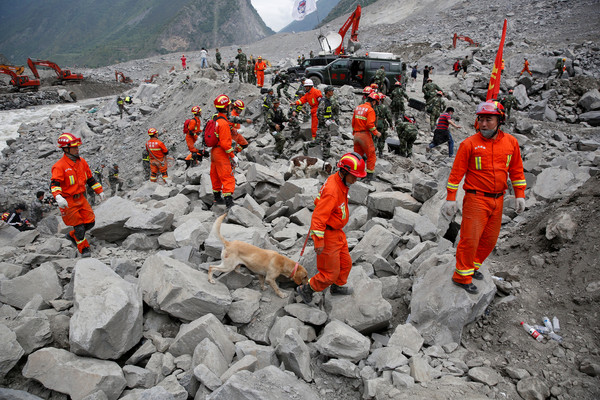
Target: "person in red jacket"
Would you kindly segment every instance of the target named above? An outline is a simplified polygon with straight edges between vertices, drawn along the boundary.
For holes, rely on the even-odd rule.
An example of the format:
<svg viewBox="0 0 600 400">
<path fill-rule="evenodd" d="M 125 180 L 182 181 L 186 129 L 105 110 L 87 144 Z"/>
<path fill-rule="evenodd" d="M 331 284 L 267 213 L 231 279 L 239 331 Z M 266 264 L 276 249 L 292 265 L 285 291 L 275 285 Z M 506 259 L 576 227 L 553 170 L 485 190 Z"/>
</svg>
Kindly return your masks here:
<svg viewBox="0 0 600 400">
<path fill-rule="evenodd" d="M 307 304 L 311 302 L 314 292 L 321 292 L 330 286 L 331 295 L 348 295 L 352 293 L 352 288 L 344 287 L 352 266 L 352 260 L 350 256 L 347 241 L 343 229 L 349 219 L 348 196 L 349 187 L 359 179 L 366 176 L 364 159 L 358 154 L 354 152 L 345 154 L 337 164 L 339 171 L 330 176 L 321 188 L 319 194 L 315 200 L 315 208 L 312 215 L 310 233 L 314 243 L 314 249 L 317 256 L 317 265 L 318 273 L 309 279 L 308 283 L 297 287 L 297 292 L 302 297 L 302 301 Z"/>
<path fill-rule="evenodd" d="M 299 99 L 294 104 L 298 106 L 308 103 L 311 109 L 311 129 L 312 139 L 315 140 L 317 132 L 318 124 L 318 118 L 317 114 L 320 101 L 323 96 L 320 90 L 313 87 L 315 85 L 311 79 L 306 79 L 304 82 L 304 88 L 305 94 Z"/>
<path fill-rule="evenodd" d="M 376 128 L 376 116 L 373 105 L 377 103 L 379 98 L 378 93 L 372 91 L 366 97 L 366 102 L 358 106 L 354 111 L 352 122 L 354 146 L 354 151 L 367 159 L 366 171 L 367 175 L 367 181 L 372 180 L 375 168 L 376 160 L 376 151 L 372 136 L 380 137 L 381 135 Z"/>
<path fill-rule="evenodd" d="M 181 58 L 182 65 L 182 69 L 184 70 L 188 69 L 186 67 L 186 60 L 187 60 L 184 54 L 183 54 Z"/>
<path fill-rule="evenodd" d="M 228 119 L 230 114 L 231 104 L 229 97 L 223 94 L 218 96 L 214 101 L 214 105 L 217 110 L 217 114 L 214 118 L 217 125 L 216 130 L 216 134 L 219 140 L 217 145 L 211 149 L 211 165 L 210 174 L 215 204 L 225 204 L 228 209 L 234 205 L 232 197 L 235 189 L 235 180 L 233 170 L 238 164 L 238 159 L 232 146 L 232 141 L 230 123 Z"/>
<path fill-rule="evenodd" d="M 170 184 L 167 171 L 168 168 L 166 156 L 168 154 L 168 150 L 162 141 L 158 140 L 158 132 L 156 128 L 151 128 L 147 131 L 150 138 L 146 143 L 146 149 L 149 154 L 151 172 L 150 177 L 150 182 L 157 182 L 157 174 L 160 172 L 165 183 L 168 185 Z"/>
<path fill-rule="evenodd" d="M 462 219 L 459 242 L 456 251 L 456 268 L 452 278 L 453 283 L 471 293 L 478 293 L 477 287 L 472 283 L 472 279 L 483 280 L 483 274 L 478 270 L 494 248 L 501 228 L 504 194 L 508 186 L 507 179 L 511 180 L 516 200 L 515 211 L 520 214 L 525 208 L 525 194 L 526 184 L 518 141 L 515 137 L 500 130 L 500 125 L 506 120 L 503 106 L 498 101 L 488 101 L 479 104 L 476 112 L 479 127 L 475 135 L 469 137 L 460 144 L 447 184 L 447 200 L 443 208 L 447 215 L 453 215 L 457 212 L 456 196 L 461 180 L 466 177 L 462 188 L 466 191 L 463 202 Z"/>
<path fill-rule="evenodd" d="M 256 76 L 257 82 L 257 87 L 258 87 L 262 88 L 264 84 L 264 71 L 266 70 L 267 66 L 265 62 L 263 61 L 261 56 L 257 57 L 257 62 L 254 67 L 254 71 Z"/>
<path fill-rule="evenodd" d="M 51 176 L 51 191 L 60 210 L 63 221 L 67 226 L 74 227 L 66 236 L 77 248 L 82 257 L 91 257 L 90 246 L 84 234 L 95 225 L 95 215 L 85 196 L 86 189 L 85 185 L 90 186 L 103 202 L 105 196 L 101 184 L 96 181 L 86 161 L 79 156 L 79 147 L 82 143 L 81 139 L 70 133 L 62 133 L 58 139 L 58 147 L 63 150 L 63 157 L 53 165 Z"/>
</svg>

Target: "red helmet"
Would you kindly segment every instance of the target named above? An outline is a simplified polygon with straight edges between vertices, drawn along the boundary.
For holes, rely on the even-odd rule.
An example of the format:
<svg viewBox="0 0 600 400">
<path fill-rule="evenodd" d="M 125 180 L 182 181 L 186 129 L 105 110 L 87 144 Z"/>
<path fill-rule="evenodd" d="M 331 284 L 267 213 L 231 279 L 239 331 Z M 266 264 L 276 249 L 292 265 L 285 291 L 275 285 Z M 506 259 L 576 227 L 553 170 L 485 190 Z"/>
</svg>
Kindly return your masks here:
<svg viewBox="0 0 600 400">
<path fill-rule="evenodd" d="M 58 143 L 58 147 L 61 148 L 77 147 L 81 145 L 83 141 L 79 138 L 70 133 L 65 132 L 60 135 L 57 141 Z"/>
<path fill-rule="evenodd" d="M 369 95 L 373 90 L 370 86 L 366 86 L 363 90 L 363 95 Z"/>
<path fill-rule="evenodd" d="M 153 136 L 158 134 L 158 130 L 155 128 L 149 128 L 148 130 L 148 134 L 149 136 Z"/>
<path fill-rule="evenodd" d="M 233 103 L 234 107 L 238 108 L 242 110 L 244 110 L 245 106 L 244 102 L 241 100 L 237 100 Z"/>
<path fill-rule="evenodd" d="M 395 84 L 397 86 L 401 86 L 402 85 L 400 81 L 396 81 Z"/>
<path fill-rule="evenodd" d="M 476 115 L 500 115 L 500 123 L 504 122 L 505 117 L 504 106 L 496 100 L 490 100 L 485 102 L 480 103 L 477 108 Z"/>
<path fill-rule="evenodd" d="M 364 178 L 367 174 L 366 172 L 364 159 L 358 154 L 354 152 L 343 155 L 337 165 L 338 168 L 345 170 L 354 176 L 358 178 Z"/>
<path fill-rule="evenodd" d="M 379 93 L 378 93 L 374 91 L 372 91 L 367 97 L 374 100 L 379 101 L 380 97 L 379 98 Z"/>
<path fill-rule="evenodd" d="M 379 99 L 381 101 L 386 98 L 385 94 L 382 93 L 378 93 Z"/>
<path fill-rule="evenodd" d="M 217 97 L 214 101 L 214 106 L 218 109 L 224 109 L 231 104 L 231 101 L 229 97 L 223 94 Z"/>
<path fill-rule="evenodd" d="M 191 110 L 192 114 L 197 114 L 201 113 L 202 109 L 198 106 L 193 106 Z"/>
<path fill-rule="evenodd" d="M 374 83 L 373 82 L 370 86 L 371 88 L 375 90 L 378 89 L 378 84 Z"/>
</svg>

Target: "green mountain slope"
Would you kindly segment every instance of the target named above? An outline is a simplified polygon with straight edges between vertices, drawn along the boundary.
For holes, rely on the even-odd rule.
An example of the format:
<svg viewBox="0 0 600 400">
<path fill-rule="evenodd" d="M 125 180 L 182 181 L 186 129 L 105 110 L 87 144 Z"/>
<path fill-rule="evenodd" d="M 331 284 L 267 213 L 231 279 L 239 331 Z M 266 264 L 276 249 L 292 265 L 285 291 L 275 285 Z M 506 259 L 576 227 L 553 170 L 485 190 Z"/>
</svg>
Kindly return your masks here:
<svg viewBox="0 0 600 400">
<path fill-rule="evenodd" d="M 85 0 L 22 0 L 17 3 L 0 2 L 0 50 L 12 63 L 23 64 L 27 57 L 49 59 L 60 64 L 97 66 L 169 52 L 198 50 L 202 47 L 211 47 L 236 43 L 243 44 L 258 40 L 273 33 L 263 22 L 249 0 Z"/>
<path fill-rule="evenodd" d="M 338 4 L 333 8 L 324 20 L 322 20 L 318 27 L 322 26 L 327 23 L 341 16 L 349 16 L 356 8 L 360 4 L 362 8 L 377 1 L 378 0 L 340 0 Z"/>
</svg>

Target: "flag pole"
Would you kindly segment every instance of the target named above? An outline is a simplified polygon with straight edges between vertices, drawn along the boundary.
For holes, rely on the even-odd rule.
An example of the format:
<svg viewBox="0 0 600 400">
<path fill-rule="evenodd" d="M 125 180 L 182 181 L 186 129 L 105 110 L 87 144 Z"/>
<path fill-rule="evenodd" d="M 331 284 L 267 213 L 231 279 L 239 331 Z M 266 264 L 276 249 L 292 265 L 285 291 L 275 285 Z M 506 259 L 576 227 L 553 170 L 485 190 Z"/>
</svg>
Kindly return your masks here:
<svg viewBox="0 0 600 400">
<path fill-rule="evenodd" d="M 503 51 L 506 33 L 507 27 L 507 19 L 504 20 L 502 35 L 498 51 L 495 60 L 491 75 L 487 93 L 486 97 L 486 101 L 492 100 L 497 98 L 499 92 L 501 80 L 501 67 L 503 56 Z"/>
</svg>

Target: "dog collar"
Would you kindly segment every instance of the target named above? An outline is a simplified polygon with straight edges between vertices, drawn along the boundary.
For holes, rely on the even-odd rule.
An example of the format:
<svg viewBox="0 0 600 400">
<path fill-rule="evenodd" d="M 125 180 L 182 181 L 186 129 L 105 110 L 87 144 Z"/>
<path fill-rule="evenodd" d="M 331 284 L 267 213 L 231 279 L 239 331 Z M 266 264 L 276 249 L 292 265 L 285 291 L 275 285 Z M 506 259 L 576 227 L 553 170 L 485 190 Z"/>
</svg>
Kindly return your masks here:
<svg viewBox="0 0 600 400">
<path fill-rule="evenodd" d="M 289 278 L 293 278 L 295 274 L 297 271 L 299 264 L 297 261 L 293 269 Z"/>
</svg>

